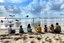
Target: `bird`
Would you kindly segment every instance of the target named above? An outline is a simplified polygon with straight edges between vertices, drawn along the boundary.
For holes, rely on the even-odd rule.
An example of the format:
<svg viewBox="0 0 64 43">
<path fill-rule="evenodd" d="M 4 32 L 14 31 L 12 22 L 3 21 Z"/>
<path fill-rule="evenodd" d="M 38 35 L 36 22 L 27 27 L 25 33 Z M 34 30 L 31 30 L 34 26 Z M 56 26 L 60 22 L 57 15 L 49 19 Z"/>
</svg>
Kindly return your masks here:
<svg viewBox="0 0 64 43">
<path fill-rule="evenodd" d="M 10 17 L 14 17 L 16 15 L 9 15 Z"/>
</svg>

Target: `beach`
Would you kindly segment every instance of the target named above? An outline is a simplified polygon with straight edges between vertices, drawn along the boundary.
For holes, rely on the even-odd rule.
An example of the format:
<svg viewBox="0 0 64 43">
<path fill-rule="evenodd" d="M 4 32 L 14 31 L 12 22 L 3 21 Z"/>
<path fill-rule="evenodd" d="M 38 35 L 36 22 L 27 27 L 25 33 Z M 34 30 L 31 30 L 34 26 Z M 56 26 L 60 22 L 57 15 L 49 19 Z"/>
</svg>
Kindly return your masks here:
<svg viewBox="0 0 64 43">
<path fill-rule="evenodd" d="M 42 27 L 42 31 L 43 33 L 36 33 L 34 28 L 33 31 L 32 29 L 33 33 L 28 33 L 24 27 L 24 29 L 25 33 L 23 34 L 19 34 L 19 30 L 18 29 L 20 28 L 17 27 L 15 28 L 16 32 L 15 34 L 8 34 L 8 30 L 6 29 L 0 29 L 0 43 L 33 43 L 31 42 L 36 43 L 50 43 L 48 42 L 55 43 L 61 43 L 59 42 L 64 43 L 64 33 L 59 34 L 53 33 L 44 33 L 43 28 Z M 33 28 L 33 27 L 32 26 L 32 28 Z"/>
</svg>

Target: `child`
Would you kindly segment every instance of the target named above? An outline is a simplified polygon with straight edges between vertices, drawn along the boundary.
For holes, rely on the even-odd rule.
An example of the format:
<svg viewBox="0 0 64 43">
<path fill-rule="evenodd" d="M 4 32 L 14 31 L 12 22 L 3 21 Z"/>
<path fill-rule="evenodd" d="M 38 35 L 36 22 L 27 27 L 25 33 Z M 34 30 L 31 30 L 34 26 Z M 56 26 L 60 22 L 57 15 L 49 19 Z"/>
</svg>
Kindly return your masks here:
<svg viewBox="0 0 64 43">
<path fill-rule="evenodd" d="M 28 32 L 32 32 L 32 30 L 30 24 L 28 24 L 27 29 Z"/>
<path fill-rule="evenodd" d="M 41 28 L 39 24 L 36 30 L 36 32 L 41 33 Z"/>
<path fill-rule="evenodd" d="M 24 33 L 22 26 L 22 24 L 19 29 L 19 33 Z"/>
</svg>

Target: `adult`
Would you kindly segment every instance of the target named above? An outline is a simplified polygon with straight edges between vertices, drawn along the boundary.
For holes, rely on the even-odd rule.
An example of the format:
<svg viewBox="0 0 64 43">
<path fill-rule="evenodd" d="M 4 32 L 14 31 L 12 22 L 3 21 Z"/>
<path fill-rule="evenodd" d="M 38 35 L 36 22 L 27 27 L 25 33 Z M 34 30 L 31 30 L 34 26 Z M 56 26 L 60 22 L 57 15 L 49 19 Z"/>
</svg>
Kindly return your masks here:
<svg viewBox="0 0 64 43">
<path fill-rule="evenodd" d="M 58 22 L 57 24 L 56 22 L 56 26 L 55 33 L 60 33 L 61 31 L 61 27 Z"/>
</svg>

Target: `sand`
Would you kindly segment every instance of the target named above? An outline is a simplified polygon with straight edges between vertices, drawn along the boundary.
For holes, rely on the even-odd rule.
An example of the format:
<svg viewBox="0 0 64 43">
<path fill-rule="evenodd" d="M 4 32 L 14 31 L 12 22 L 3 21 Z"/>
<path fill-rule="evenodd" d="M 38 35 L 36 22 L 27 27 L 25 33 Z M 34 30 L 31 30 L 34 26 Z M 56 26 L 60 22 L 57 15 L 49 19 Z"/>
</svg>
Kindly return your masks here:
<svg viewBox="0 0 64 43">
<path fill-rule="evenodd" d="M 27 33 L 26 29 L 24 27 L 24 31 L 28 34 L 15 35 L 10 35 L 4 36 L 0 36 L 0 43 L 32 43 L 30 42 L 39 43 L 50 43 L 48 42 L 55 43 L 61 43 L 59 42 L 64 43 L 64 36 L 64 32 L 62 32 L 63 34 L 54 34 L 50 33 L 40 34 L 33 34 Z M 8 30 L 6 29 L 0 29 L 0 35 L 4 35 L 3 34 L 5 35 L 8 34 Z M 16 33 L 20 33 L 19 32 L 18 28 L 19 30 L 18 26 L 16 29 L 15 27 Z M 33 32 L 36 33 L 34 28 L 32 27 L 33 28 Z M 64 26 L 62 26 L 62 31 L 63 29 L 64 31 L 63 27 L 64 29 Z M 42 32 L 44 32 L 43 27 L 42 28 Z M 4 38 L 6 39 L 1 39 Z"/>
</svg>

